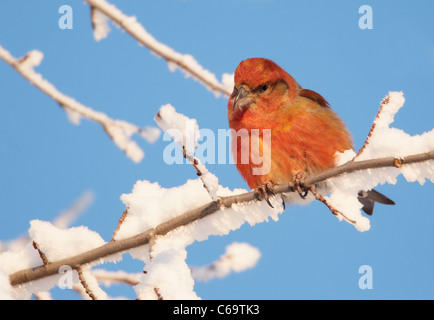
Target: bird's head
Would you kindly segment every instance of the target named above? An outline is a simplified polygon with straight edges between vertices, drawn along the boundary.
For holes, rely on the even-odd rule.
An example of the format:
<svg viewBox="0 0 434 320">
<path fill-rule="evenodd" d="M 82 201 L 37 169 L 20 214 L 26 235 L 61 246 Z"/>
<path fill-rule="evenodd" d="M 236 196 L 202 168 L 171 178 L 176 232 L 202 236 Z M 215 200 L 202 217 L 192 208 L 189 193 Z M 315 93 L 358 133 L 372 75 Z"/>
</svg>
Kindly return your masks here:
<svg viewBox="0 0 434 320">
<path fill-rule="evenodd" d="M 263 58 L 251 58 L 241 62 L 236 69 L 234 76 L 234 89 L 230 97 L 228 104 L 228 113 L 230 120 L 240 118 L 248 109 L 261 112 L 271 112 L 275 109 L 279 108 L 281 103 L 291 103 L 294 99 L 300 87 L 293 78 L 273 61 Z"/>
</svg>

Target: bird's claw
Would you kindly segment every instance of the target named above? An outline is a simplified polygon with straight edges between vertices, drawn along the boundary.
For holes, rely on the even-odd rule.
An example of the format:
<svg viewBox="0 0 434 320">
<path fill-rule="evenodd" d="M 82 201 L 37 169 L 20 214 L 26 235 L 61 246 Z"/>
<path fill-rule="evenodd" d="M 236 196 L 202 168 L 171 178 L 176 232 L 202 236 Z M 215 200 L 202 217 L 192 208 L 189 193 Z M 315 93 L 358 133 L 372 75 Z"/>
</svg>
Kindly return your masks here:
<svg viewBox="0 0 434 320">
<path fill-rule="evenodd" d="M 309 191 L 304 184 L 304 181 L 306 177 L 306 174 L 302 171 L 301 171 L 296 174 L 295 174 L 291 180 L 295 188 L 299 195 L 302 199 L 305 199 L 308 194 Z"/>
<path fill-rule="evenodd" d="M 256 199 L 260 200 L 265 199 L 265 200 L 270 207 L 274 208 L 269 199 L 269 197 L 270 195 L 275 196 L 275 194 L 273 191 L 273 184 L 269 181 L 263 183 L 254 189 Z"/>
</svg>

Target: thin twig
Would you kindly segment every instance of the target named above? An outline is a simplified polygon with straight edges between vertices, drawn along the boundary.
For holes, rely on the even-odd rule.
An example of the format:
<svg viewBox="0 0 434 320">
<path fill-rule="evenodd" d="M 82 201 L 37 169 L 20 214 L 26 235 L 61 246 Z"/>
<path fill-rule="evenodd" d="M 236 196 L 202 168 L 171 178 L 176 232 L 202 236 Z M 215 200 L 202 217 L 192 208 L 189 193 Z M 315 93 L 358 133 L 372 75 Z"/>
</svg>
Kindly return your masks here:
<svg viewBox="0 0 434 320">
<path fill-rule="evenodd" d="M 335 216 L 339 216 L 340 215 L 348 221 L 352 223 L 352 224 L 356 224 L 356 221 L 352 220 L 348 218 L 341 212 L 335 208 L 330 204 L 327 201 L 321 194 L 319 194 L 314 186 L 310 186 L 308 189 L 314 196 L 316 200 L 320 201 L 321 202 L 326 205 L 329 209 Z"/>
<path fill-rule="evenodd" d="M 102 269 L 95 269 L 91 271 L 94 277 L 100 282 L 106 283 L 109 284 L 114 282 L 117 283 L 123 283 L 134 286 L 140 283 L 140 279 L 141 273 L 128 273 L 121 271 L 115 271 L 115 272 Z"/>
<path fill-rule="evenodd" d="M 63 265 L 68 265 L 73 269 L 77 269 L 83 264 L 89 263 L 117 253 L 124 252 L 130 249 L 144 245 L 149 244 L 152 235 L 161 236 L 179 227 L 187 225 L 195 221 L 203 218 L 218 211 L 220 206 L 228 208 L 237 203 L 244 203 L 256 200 L 254 190 L 243 194 L 221 198 L 221 205 L 211 202 L 160 224 L 151 231 L 151 230 L 123 239 L 116 241 L 111 241 L 99 247 L 65 259 L 52 262 L 45 266 L 21 270 L 14 273 L 9 276 L 12 285 L 14 286 L 43 278 L 58 273 L 59 268 Z M 387 157 L 362 161 L 350 161 L 342 165 L 318 174 L 307 177 L 304 182 L 305 186 L 309 187 L 318 183 L 337 176 L 357 171 L 385 167 L 395 167 L 396 158 L 392 157 Z M 407 156 L 400 159 L 402 166 L 413 163 L 422 162 L 434 159 L 434 151 Z M 295 191 L 294 184 L 285 184 L 276 186 L 273 190 L 275 194 L 291 192 Z"/>
<path fill-rule="evenodd" d="M 111 241 L 114 241 L 117 234 L 128 213 L 128 209 L 126 208 L 123 213 L 121 217 L 119 218 L 118 223 L 113 233 L 113 235 Z"/>
<path fill-rule="evenodd" d="M 20 74 L 32 84 L 58 103 L 67 113 L 70 119 L 75 119 L 74 122 L 78 122 L 79 117 L 83 117 L 98 123 L 102 126 L 104 130 L 117 146 L 129 157 L 136 162 L 140 162 L 144 156 L 144 152 L 140 148 L 130 137 L 134 134 L 138 134 L 150 142 L 154 142 L 159 135 L 159 129 L 155 128 L 140 128 L 133 124 L 124 121 L 112 119 L 102 112 L 96 111 L 84 105 L 59 91 L 55 86 L 42 77 L 42 75 L 33 70 L 42 60 L 43 54 L 38 51 L 32 51 L 27 53 L 25 57 L 19 59 L 12 56 L 7 50 L 0 46 L 0 57 L 10 65 Z"/>
<path fill-rule="evenodd" d="M 98 300 L 96 296 L 89 287 L 87 283 L 81 267 L 77 268 L 77 271 L 80 282 L 85 290 L 86 292 L 92 300 Z"/>
<path fill-rule="evenodd" d="M 159 288 L 154 288 L 154 291 L 157 297 L 157 300 L 164 300 L 164 299 L 160 293 L 159 290 Z"/>
<path fill-rule="evenodd" d="M 198 80 L 212 91 L 222 93 L 227 96 L 231 96 L 231 91 L 222 84 L 216 79 L 215 75 L 201 66 L 197 62 L 192 56 L 179 53 L 166 45 L 156 40 L 152 35 L 148 33 L 142 25 L 136 21 L 135 17 L 130 17 L 124 14 L 123 12 L 113 5 L 103 0 L 86 0 L 92 8 L 96 8 L 120 26 L 142 45 L 147 47 L 153 52 L 164 59 L 169 63 L 174 64 L 183 70 L 187 74 Z"/>
<path fill-rule="evenodd" d="M 205 189 L 211 197 L 213 201 L 218 202 L 219 198 L 217 194 L 218 179 L 216 176 L 209 172 L 205 165 L 201 163 L 199 159 L 193 155 L 194 151 L 194 147 L 189 145 L 189 141 L 193 140 L 197 141 L 196 134 L 197 134 L 194 130 L 191 133 L 189 129 L 189 124 L 197 122 L 194 120 L 190 119 L 184 115 L 176 112 L 172 105 L 164 105 L 159 110 L 154 119 L 163 131 L 169 132 L 171 135 L 173 140 L 177 142 L 180 146 L 182 151 L 183 157 L 192 165 L 195 170 L 197 175 L 201 180 Z M 170 133 L 170 129 L 176 129 L 183 134 L 183 138 L 179 139 Z M 185 128 L 183 125 L 185 122 Z M 198 126 L 196 130 L 199 130 Z"/>
<path fill-rule="evenodd" d="M 376 126 L 376 121 L 379 117 L 383 110 L 384 106 L 388 104 L 390 100 L 390 96 L 387 96 L 386 98 L 382 100 L 379 111 L 378 111 L 376 116 L 371 127 L 367 137 L 363 145 L 358 151 L 356 155 L 353 159 L 354 162 L 363 152 L 368 145 L 373 134 L 375 130 Z"/>
<path fill-rule="evenodd" d="M 154 257 L 154 249 L 156 242 L 156 236 L 153 229 L 152 228 L 149 238 L 149 257 L 150 261 L 152 261 Z M 158 287 L 154 287 L 154 291 L 157 297 L 157 300 L 164 300 L 162 296 Z"/>
<path fill-rule="evenodd" d="M 46 256 L 42 250 L 41 251 L 38 245 L 34 240 L 32 243 L 34 248 L 37 250 L 40 257 L 44 265 L 48 265 L 49 263 L 49 262 Z"/>
</svg>

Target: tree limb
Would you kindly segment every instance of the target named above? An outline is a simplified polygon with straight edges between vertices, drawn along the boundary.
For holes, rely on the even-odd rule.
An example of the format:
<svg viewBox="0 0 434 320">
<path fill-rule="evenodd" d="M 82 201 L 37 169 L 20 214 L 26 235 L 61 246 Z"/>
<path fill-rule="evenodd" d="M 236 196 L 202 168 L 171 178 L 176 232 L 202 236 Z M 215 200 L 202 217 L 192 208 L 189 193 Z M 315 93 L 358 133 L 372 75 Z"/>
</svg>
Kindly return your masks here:
<svg viewBox="0 0 434 320">
<path fill-rule="evenodd" d="M 135 17 L 131 17 L 126 15 L 115 6 L 103 0 L 86 0 L 92 8 L 95 8 L 101 12 L 113 21 L 120 26 L 142 45 L 148 48 L 157 55 L 165 59 L 169 64 L 173 64 L 182 69 L 186 74 L 191 76 L 199 81 L 212 91 L 221 93 L 228 97 L 231 95 L 231 89 L 226 88 L 223 84 L 219 82 L 211 72 L 205 69 L 191 56 L 186 54 L 182 54 L 177 52 L 171 48 L 155 39 L 152 35 L 148 33 L 142 25 L 136 21 Z"/>
<path fill-rule="evenodd" d="M 237 203 L 243 203 L 255 200 L 255 193 L 252 191 L 243 194 L 219 198 L 219 201 L 209 203 L 162 223 L 153 229 L 144 232 L 121 240 L 113 240 L 99 247 L 78 255 L 37 267 L 21 270 L 10 275 L 10 279 L 11 285 L 15 286 L 56 274 L 61 266 L 68 265 L 73 269 L 77 270 L 83 265 L 117 253 L 125 252 L 130 249 L 149 244 L 153 236 L 162 236 L 179 227 L 187 225 L 195 221 L 203 218 L 218 211 L 221 207 L 228 208 Z M 389 157 L 360 161 L 350 161 L 344 164 L 321 173 L 307 177 L 304 182 L 306 187 L 309 187 L 333 177 L 357 171 L 371 169 L 386 167 L 400 167 L 407 164 L 422 162 L 434 159 L 434 151 L 412 155 L 398 159 L 393 157 Z M 275 194 L 290 192 L 295 191 L 294 185 L 290 183 L 276 186 L 273 190 Z"/>
<path fill-rule="evenodd" d="M 41 52 L 34 50 L 28 53 L 22 58 L 15 58 L 5 49 L 0 44 L 0 57 L 11 66 L 28 81 L 59 104 L 65 111 L 72 123 L 78 124 L 81 117 L 88 119 L 100 124 L 106 133 L 123 152 L 135 162 L 140 162 L 144 156 L 144 152 L 140 148 L 130 137 L 134 134 L 139 134 L 149 142 L 155 142 L 160 133 L 159 129 L 152 127 L 141 128 L 128 122 L 120 120 L 112 119 L 103 112 L 96 111 L 91 108 L 86 106 L 61 92 L 40 74 L 33 69 L 41 63 L 43 56 Z"/>
</svg>

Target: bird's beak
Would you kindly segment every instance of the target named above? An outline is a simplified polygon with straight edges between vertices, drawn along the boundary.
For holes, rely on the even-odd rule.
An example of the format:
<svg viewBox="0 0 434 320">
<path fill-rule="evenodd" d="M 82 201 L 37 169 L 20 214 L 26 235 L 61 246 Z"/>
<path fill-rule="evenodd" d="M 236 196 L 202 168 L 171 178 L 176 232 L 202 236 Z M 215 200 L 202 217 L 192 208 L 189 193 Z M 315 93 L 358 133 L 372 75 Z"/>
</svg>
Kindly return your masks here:
<svg viewBox="0 0 434 320">
<path fill-rule="evenodd" d="M 238 108 L 242 108 L 245 104 L 246 106 L 246 102 L 251 102 L 249 101 L 241 101 L 248 96 L 249 92 L 247 91 L 242 87 L 240 87 L 237 92 L 234 100 L 233 107 L 233 112 L 235 109 L 238 101 Z M 249 99 L 248 99 L 246 100 L 251 100 Z"/>
</svg>

